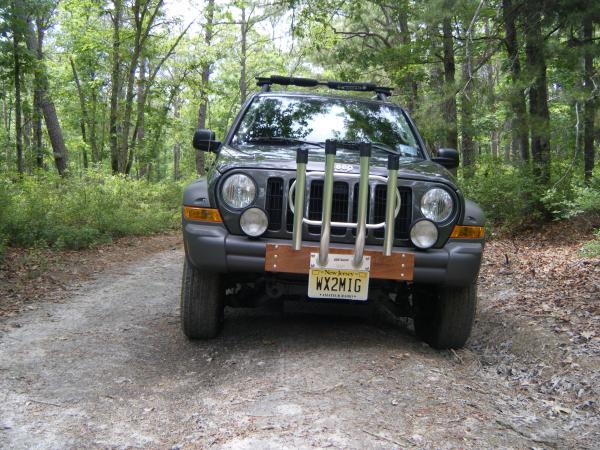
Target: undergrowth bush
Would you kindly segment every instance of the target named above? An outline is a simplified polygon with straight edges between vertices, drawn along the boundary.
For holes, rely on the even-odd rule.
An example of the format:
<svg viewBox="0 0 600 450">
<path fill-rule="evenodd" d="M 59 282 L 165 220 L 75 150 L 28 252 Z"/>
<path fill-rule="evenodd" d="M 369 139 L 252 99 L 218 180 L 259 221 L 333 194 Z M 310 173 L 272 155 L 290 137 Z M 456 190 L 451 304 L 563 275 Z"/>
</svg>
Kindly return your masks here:
<svg viewBox="0 0 600 450">
<path fill-rule="evenodd" d="M 473 173 L 470 177 L 466 178 L 463 173 L 459 173 L 459 184 L 463 190 L 466 197 L 478 203 L 485 212 L 488 224 L 498 227 L 518 225 L 539 219 L 540 214 L 533 205 L 538 197 L 536 192 L 531 189 L 531 183 L 528 179 L 526 174 L 517 167 L 499 162 L 491 159 L 484 159 L 477 164 Z"/>
<path fill-rule="evenodd" d="M 600 186 L 593 183 L 587 187 L 581 183 L 572 183 L 571 188 L 567 195 L 563 192 L 559 192 L 555 189 L 549 189 L 542 200 L 551 211 L 553 216 L 557 219 L 566 219 L 587 213 L 600 213 Z"/>
<path fill-rule="evenodd" d="M 600 256 L 600 228 L 595 233 L 595 238 L 584 244 L 579 251 L 580 256 L 588 257 L 592 258 Z"/>
<path fill-rule="evenodd" d="M 78 249 L 93 246 L 119 236 L 148 234 L 174 228 L 178 225 L 182 188 L 183 184 L 170 181 L 151 183 L 144 180 L 134 180 L 119 176 L 111 176 L 91 171 L 79 178 L 74 177 L 63 179 L 53 174 L 42 173 L 21 178 L 4 176 L 0 181 L 0 235 L 6 243 L 27 246 L 47 246 Z"/>
<path fill-rule="evenodd" d="M 553 165 L 552 181 L 549 187 L 537 185 L 534 177 L 530 170 L 487 157 L 482 157 L 475 167 L 473 174 L 469 177 L 465 177 L 463 172 L 459 173 L 459 183 L 466 196 L 479 204 L 486 214 L 488 225 L 505 228 L 543 221 L 568 219 L 581 214 L 600 213 L 600 173 L 595 173 L 591 185 L 585 185 L 582 178 L 574 175 L 572 170 L 565 168 L 565 161 L 558 161 Z M 580 174 L 581 170 L 577 168 L 575 173 Z"/>
</svg>

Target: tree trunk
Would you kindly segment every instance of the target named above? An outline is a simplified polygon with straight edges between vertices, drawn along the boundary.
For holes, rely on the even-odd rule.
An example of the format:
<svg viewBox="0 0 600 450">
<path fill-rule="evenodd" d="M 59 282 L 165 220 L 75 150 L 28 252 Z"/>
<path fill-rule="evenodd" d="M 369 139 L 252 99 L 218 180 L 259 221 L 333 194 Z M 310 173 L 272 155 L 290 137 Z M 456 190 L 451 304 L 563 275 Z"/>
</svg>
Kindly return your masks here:
<svg viewBox="0 0 600 450">
<path fill-rule="evenodd" d="M 129 139 L 131 127 L 131 119 L 133 112 L 133 102 L 135 94 L 134 83 L 135 85 L 135 76 L 137 69 L 141 51 L 138 37 L 137 41 L 138 41 L 134 47 L 132 60 L 129 67 L 127 80 L 125 109 L 120 147 L 118 154 L 118 162 L 119 172 L 126 173 L 129 159 Z M 141 34 L 141 29 L 139 31 Z"/>
<path fill-rule="evenodd" d="M 34 121 L 33 128 L 33 136 L 36 159 L 36 167 L 43 168 L 44 164 L 43 158 L 42 121 L 43 113 L 41 109 L 41 93 L 39 89 L 36 84 L 34 91 L 34 98 L 33 105 L 34 109 L 33 120 Z M 36 83 L 35 79 L 33 83 Z"/>
<path fill-rule="evenodd" d="M 114 0 L 114 9 L 112 17 L 113 25 L 112 61 L 111 82 L 110 121 L 109 128 L 111 155 L 111 167 L 113 173 L 119 173 L 119 144 L 117 123 L 119 114 L 119 96 L 121 87 L 120 72 L 120 66 L 121 62 L 120 53 L 120 32 L 123 10 L 122 0 Z"/>
<path fill-rule="evenodd" d="M 473 105 L 474 85 L 475 81 L 472 75 L 472 49 L 470 43 L 471 36 L 466 35 L 465 51 L 464 60 L 462 66 L 462 83 L 463 85 L 461 97 L 461 143 L 463 172 L 465 177 L 469 178 L 474 174 L 475 152 L 473 137 Z"/>
<path fill-rule="evenodd" d="M 398 13 L 398 24 L 400 31 L 400 40 L 403 45 L 410 49 L 412 45 L 408 21 L 407 9 L 401 8 Z M 408 97 L 407 108 L 410 113 L 414 114 L 416 110 L 418 102 L 418 84 L 413 75 L 409 74 L 402 80 L 406 85 L 410 86 L 410 94 Z"/>
<path fill-rule="evenodd" d="M 12 102 L 7 98 L 9 94 L 7 87 L 7 81 L 2 79 L 1 84 L 0 96 L 2 100 L 2 115 L 3 117 L 2 121 L 5 134 L 8 142 L 10 142 L 11 122 L 9 118 L 12 108 L 13 107 L 9 106 Z"/>
<path fill-rule="evenodd" d="M 137 115 L 135 133 L 135 138 L 130 146 L 129 151 L 126 169 L 125 173 L 129 174 L 133 165 L 136 149 L 138 154 L 143 155 L 145 142 L 145 114 L 146 76 L 147 62 L 146 58 L 141 58 L 137 88 Z"/>
<path fill-rule="evenodd" d="M 525 94 L 521 84 L 521 72 L 519 56 L 517 33 L 515 22 L 515 18 L 517 15 L 516 9 L 511 0 L 503 0 L 503 14 L 505 26 L 505 40 L 512 79 L 512 85 L 510 95 L 510 103 L 512 111 L 511 126 L 511 131 L 512 147 L 520 156 L 521 160 L 525 161 L 529 161 L 529 132 L 527 123 Z"/>
<path fill-rule="evenodd" d="M 433 117 L 435 119 L 427 123 L 431 128 L 432 141 L 427 144 L 432 148 L 438 148 L 445 147 L 445 141 L 446 137 L 445 126 L 443 123 L 443 117 L 440 116 L 440 108 L 436 101 L 435 103 L 428 104 L 425 116 Z M 436 93 L 442 92 L 444 88 L 443 79 L 443 72 L 441 66 L 438 64 L 432 64 L 429 69 L 429 91 Z"/>
<path fill-rule="evenodd" d="M 13 8 L 14 20 L 12 32 L 13 32 L 13 46 L 14 68 L 15 103 L 15 124 L 16 146 L 16 160 L 17 170 L 19 174 L 22 174 L 24 170 L 23 163 L 23 146 L 22 123 L 21 83 L 21 67 L 19 43 L 19 37 L 20 33 L 17 24 L 16 4 L 13 4 Z"/>
<path fill-rule="evenodd" d="M 473 138 L 473 110 L 474 80 L 470 78 L 467 66 L 469 65 L 463 62 L 463 81 L 466 83 L 461 96 L 461 119 L 462 163 L 465 177 L 470 177 L 473 173 L 473 166 L 475 162 L 475 150 Z"/>
<path fill-rule="evenodd" d="M 198 112 L 198 128 L 206 128 L 208 105 L 208 85 L 211 73 L 211 62 L 207 61 L 202 68 L 202 86 L 201 101 Z M 207 48 L 211 45 L 213 37 L 214 12 L 215 0 L 208 0 L 206 12 L 205 41 Z M 205 173 L 205 156 L 204 151 L 196 150 L 196 170 L 199 176 L 203 176 Z"/>
<path fill-rule="evenodd" d="M 32 160 L 32 126 L 33 122 L 31 105 L 29 103 L 29 93 L 27 90 L 27 84 L 24 73 L 23 75 L 22 86 L 22 98 L 25 98 L 23 105 L 22 115 L 23 123 L 22 127 L 23 129 L 23 147 L 24 171 L 26 168 L 28 160 Z"/>
<path fill-rule="evenodd" d="M 5 133 L 8 135 L 10 130 L 10 125 L 8 119 L 8 109 L 7 95 L 6 82 L 4 79 L 1 86 L 2 88 L 0 91 L 0 96 L 2 99 L 2 115 L 3 119 L 2 121 Z"/>
<path fill-rule="evenodd" d="M 68 165 L 68 153 L 64 141 L 62 131 L 54 103 L 51 99 L 49 84 L 43 53 L 44 27 L 41 20 L 36 20 L 37 40 L 32 20 L 24 20 L 27 25 L 27 46 L 30 51 L 35 53 L 37 57 L 37 67 L 34 74 L 37 78 L 36 85 L 39 89 L 40 103 L 52 149 L 56 167 L 58 172 L 62 176 L 66 175 Z"/>
<path fill-rule="evenodd" d="M 131 60 L 128 68 L 125 98 L 125 109 L 123 121 L 123 128 L 121 134 L 120 148 L 118 154 L 118 162 L 119 172 L 124 173 L 129 173 L 133 160 L 135 143 L 137 136 L 136 127 L 139 125 L 137 121 L 133 131 L 132 140 L 130 145 L 130 139 L 135 91 L 135 77 L 140 61 L 143 57 L 144 50 L 147 39 L 154 25 L 154 22 L 164 0 L 160 0 L 152 7 L 153 11 L 144 17 L 148 10 L 150 4 L 150 0 L 137 0 L 132 4 L 134 23 L 134 41 Z M 164 60 L 164 57 L 159 63 L 155 71 L 159 69 Z M 179 36 L 178 43 L 183 35 Z M 146 104 L 144 98 L 142 105 Z M 155 74 L 153 73 L 150 82 Z"/>
<path fill-rule="evenodd" d="M 97 123 L 96 119 L 97 109 L 97 94 L 94 89 L 91 96 L 91 111 L 89 129 L 90 127 L 90 134 L 89 138 L 91 146 L 91 152 L 92 160 L 95 164 L 101 162 L 101 156 L 98 148 L 97 135 Z"/>
<path fill-rule="evenodd" d="M 102 108 L 101 113 L 100 133 L 98 149 L 98 161 L 100 162 L 104 159 L 106 138 L 107 125 L 110 121 L 110 118 L 107 118 L 107 112 L 110 113 L 106 108 Z"/>
<path fill-rule="evenodd" d="M 81 112 L 80 122 L 80 126 L 82 134 L 82 138 L 84 143 L 83 152 L 83 164 L 85 169 L 89 168 L 88 167 L 88 156 L 86 147 L 89 143 L 88 138 L 86 134 L 86 124 L 89 123 L 89 116 L 87 110 L 84 94 L 81 85 L 74 61 L 72 57 L 69 58 L 78 94 Z"/>
<path fill-rule="evenodd" d="M 445 85 L 444 90 L 445 99 L 443 108 L 446 125 L 446 141 L 443 145 L 454 149 L 458 148 L 457 110 L 455 86 L 455 66 L 454 49 L 451 17 L 445 17 L 442 22 L 443 36 L 443 54 L 444 76 Z M 454 1 L 446 1 L 447 10 L 451 12 Z"/>
<path fill-rule="evenodd" d="M 180 171 L 180 167 L 181 147 L 181 143 L 177 141 L 174 145 L 173 150 L 173 177 L 175 181 L 177 181 L 181 178 Z"/>
<path fill-rule="evenodd" d="M 66 175 L 67 167 L 68 163 L 66 146 L 65 146 L 60 125 L 54 103 L 46 99 L 42 104 L 42 110 L 44 115 L 46 127 L 53 150 L 55 163 L 58 173 L 62 176 Z"/>
<path fill-rule="evenodd" d="M 548 136 L 549 130 L 549 118 L 545 55 L 544 42 L 541 30 L 541 13 L 537 4 L 528 4 L 529 12 L 525 36 L 526 44 L 526 58 L 528 75 L 530 76 L 529 103 L 531 134 L 531 146 L 534 174 L 542 185 L 547 185 L 550 180 L 550 144 Z"/>
<path fill-rule="evenodd" d="M 245 103 L 247 96 L 246 69 L 247 61 L 247 42 L 248 24 L 246 20 L 246 10 L 243 6 L 241 9 L 242 15 L 240 26 L 241 36 L 240 71 L 239 85 L 240 93 L 240 104 L 242 105 Z"/>
<path fill-rule="evenodd" d="M 499 158 L 500 156 L 500 149 L 499 134 L 498 130 L 495 130 L 491 132 L 490 141 L 491 139 L 491 153 L 494 158 Z"/>
<path fill-rule="evenodd" d="M 585 43 L 584 62 L 584 86 L 586 97 L 584 108 L 584 143 L 584 175 L 586 183 L 590 183 L 594 166 L 594 121 L 596 108 L 595 99 L 595 95 L 592 77 L 594 73 L 594 59 L 592 51 L 593 25 L 591 14 L 587 14 L 584 19 L 583 28 L 583 38 Z"/>
<path fill-rule="evenodd" d="M 44 160 L 42 123 L 43 116 L 42 105 L 42 101 L 43 95 L 39 75 L 36 70 L 34 74 L 34 126 L 33 131 L 34 135 L 36 159 L 36 165 L 39 169 L 44 167 Z M 43 33 L 37 30 L 37 58 L 40 59 L 43 57 L 41 50 L 43 42 Z"/>
<path fill-rule="evenodd" d="M 173 147 L 173 179 L 176 181 L 180 179 L 180 167 L 181 147 L 181 143 L 177 140 Z M 180 120 L 180 99 L 175 98 L 173 102 L 173 114 L 176 123 Z"/>
</svg>

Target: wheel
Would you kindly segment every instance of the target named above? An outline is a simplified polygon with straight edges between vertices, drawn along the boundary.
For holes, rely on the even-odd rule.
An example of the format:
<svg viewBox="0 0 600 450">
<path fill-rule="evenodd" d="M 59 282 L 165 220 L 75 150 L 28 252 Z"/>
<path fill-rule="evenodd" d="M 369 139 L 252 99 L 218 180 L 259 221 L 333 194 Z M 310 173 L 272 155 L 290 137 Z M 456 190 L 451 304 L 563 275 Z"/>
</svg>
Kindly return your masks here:
<svg viewBox="0 0 600 450">
<path fill-rule="evenodd" d="M 414 305 L 416 309 L 414 317 L 414 324 L 416 335 L 435 349 L 463 348 L 470 335 L 475 317 L 477 302 L 477 285 L 474 283 L 466 287 L 454 288 L 437 288 L 432 292 L 416 292 Z"/>
<path fill-rule="evenodd" d="M 181 293 L 181 321 L 184 334 L 191 339 L 208 339 L 216 337 L 222 328 L 224 313 L 224 289 L 222 284 L 221 275 L 198 270 L 190 263 L 186 257 L 184 262 Z"/>
</svg>

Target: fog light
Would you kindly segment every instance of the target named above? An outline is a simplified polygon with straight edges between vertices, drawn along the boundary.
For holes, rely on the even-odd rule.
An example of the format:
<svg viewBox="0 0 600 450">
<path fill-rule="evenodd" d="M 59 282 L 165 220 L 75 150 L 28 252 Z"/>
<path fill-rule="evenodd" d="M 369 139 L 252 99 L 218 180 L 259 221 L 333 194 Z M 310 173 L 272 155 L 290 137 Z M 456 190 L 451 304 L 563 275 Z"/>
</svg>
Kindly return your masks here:
<svg viewBox="0 0 600 450">
<path fill-rule="evenodd" d="M 410 232 L 410 239 L 415 246 L 422 249 L 427 249 L 433 246 L 437 242 L 438 236 L 438 230 L 436 225 L 431 220 L 419 220 L 412 225 Z"/>
<path fill-rule="evenodd" d="M 240 227 L 245 234 L 251 237 L 259 237 L 267 230 L 268 224 L 268 218 L 266 213 L 261 209 L 256 207 L 252 207 L 244 210 L 240 217 Z"/>
</svg>

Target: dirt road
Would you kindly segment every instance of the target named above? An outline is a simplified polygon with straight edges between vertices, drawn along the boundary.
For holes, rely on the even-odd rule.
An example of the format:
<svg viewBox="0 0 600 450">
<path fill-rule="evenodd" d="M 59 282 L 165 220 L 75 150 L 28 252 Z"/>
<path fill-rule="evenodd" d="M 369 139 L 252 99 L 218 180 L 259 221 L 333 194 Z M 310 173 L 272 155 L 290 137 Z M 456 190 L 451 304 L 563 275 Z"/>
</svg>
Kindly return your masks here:
<svg viewBox="0 0 600 450">
<path fill-rule="evenodd" d="M 182 251 L 172 250 L 145 258 L 141 263 L 101 275 L 96 281 L 85 283 L 73 297 L 62 303 L 42 303 L 37 309 L 0 322 L 0 448 L 263 448 L 594 448 L 600 441 L 598 410 L 598 357 L 578 357 L 567 343 L 529 323 L 497 315 L 485 305 L 492 296 L 511 296 L 511 291 L 482 291 L 478 324 L 468 348 L 457 352 L 437 352 L 416 340 L 409 327 L 356 316 L 340 317 L 343 307 L 331 314 L 302 311 L 283 314 L 261 310 L 228 310 L 223 335 L 212 342 L 188 343 L 179 327 L 178 304 Z"/>
</svg>

